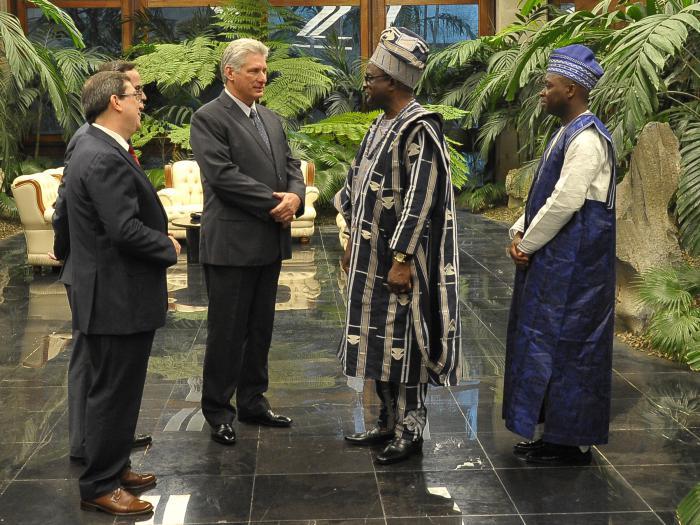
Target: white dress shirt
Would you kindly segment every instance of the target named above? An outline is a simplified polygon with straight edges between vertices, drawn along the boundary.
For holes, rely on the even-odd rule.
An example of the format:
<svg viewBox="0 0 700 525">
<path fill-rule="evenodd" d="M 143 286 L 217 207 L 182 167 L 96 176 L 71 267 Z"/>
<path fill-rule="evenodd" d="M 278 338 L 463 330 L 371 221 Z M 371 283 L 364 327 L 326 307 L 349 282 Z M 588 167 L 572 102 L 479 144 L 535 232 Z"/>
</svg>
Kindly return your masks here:
<svg viewBox="0 0 700 525">
<path fill-rule="evenodd" d="M 128 152 L 129 150 L 129 145 L 127 141 L 120 135 L 112 130 L 101 125 L 94 123 L 93 122 L 92 126 L 96 127 L 110 136 L 116 140 L 119 144 L 121 146 Z"/>
<path fill-rule="evenodd" d="M 250 118 L 251 111 L 255 108 L 255 102 L 253 102 L 252 106 L 249 106 L 235 96 L 229 92 L 227 88 L 224 89 L 227 95 L 232 98 L 245 114 L 246 116 Z"/>
<path fill-rule="evenodd" d="M 577 135 L 570 144 L 566 152 L 560 176 L 551 195 L 532 220 L 518 247 L 524 254 L 533 254 L 555 237 L 587 200 L 606 202 L 611 176 L 611 164 L 608 143 L 595 127 L 589 127 Z M 524 232 L 525 216 L 524 213 L 510 229 L 510 237 L 513 238 L 517 232 Z M 552 143 L 552 147 L 564 136 L 562 127 Z M 546 160 L 552 148 L 545 152 Z"/>
</svg>

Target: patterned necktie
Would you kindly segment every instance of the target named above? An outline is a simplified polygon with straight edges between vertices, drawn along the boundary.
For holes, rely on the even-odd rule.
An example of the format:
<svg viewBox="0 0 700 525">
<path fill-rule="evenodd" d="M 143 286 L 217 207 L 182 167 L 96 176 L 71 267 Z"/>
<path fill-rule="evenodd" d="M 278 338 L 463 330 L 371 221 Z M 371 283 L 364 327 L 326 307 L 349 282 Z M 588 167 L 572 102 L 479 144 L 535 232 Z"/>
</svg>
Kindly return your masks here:
<svg viewBox="0 0 700 525">
<path fill-rule="evenodd" d="M 254 108 L 251 108 L 250 117 L 254 124 L 264 143 L 266 144 L 268 151 L 271 151 L 271 147 L 270 145 L 269 138 L 266 132 L 262 122 L 257 112 Z"/>
<path fill-rule="evenodd" d="M 138 158 L 132 145 L 130 143 L 129 145 L 129 149 L 128 151 L 131 156 L 134 160 L 137 165 L 137 166 L 141 167 L 140 162 Z"/>
</svg>

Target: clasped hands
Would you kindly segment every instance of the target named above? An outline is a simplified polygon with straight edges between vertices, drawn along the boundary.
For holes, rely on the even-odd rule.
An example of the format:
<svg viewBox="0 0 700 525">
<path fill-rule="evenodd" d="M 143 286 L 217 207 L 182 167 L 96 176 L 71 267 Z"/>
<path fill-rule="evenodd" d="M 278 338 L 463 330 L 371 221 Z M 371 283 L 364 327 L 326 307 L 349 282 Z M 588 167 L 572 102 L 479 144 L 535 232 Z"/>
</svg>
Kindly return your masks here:
<svg viewBox="0 0 700 525">
<path fill-rule="evenodd" d="M 523 238 L 523 234 L 519 232 L 515 234 L 515 235 L 510 245 L 507 249 L 507 253 L 518 267 L 523 268 L 527 267 L 529 263 L 530 259 L 528 255 L 518 249 L 518 245 L 519 245 Z"/>
<path fill-rule="evenodd" d="M 273 192 L 273 196 L 280 201 L 269 213 L 274 220 L 282 224 L 283 228 L 288 228 L 290 225 L 301 203 L 299 196 L 290 192 Z"/>
</svg>

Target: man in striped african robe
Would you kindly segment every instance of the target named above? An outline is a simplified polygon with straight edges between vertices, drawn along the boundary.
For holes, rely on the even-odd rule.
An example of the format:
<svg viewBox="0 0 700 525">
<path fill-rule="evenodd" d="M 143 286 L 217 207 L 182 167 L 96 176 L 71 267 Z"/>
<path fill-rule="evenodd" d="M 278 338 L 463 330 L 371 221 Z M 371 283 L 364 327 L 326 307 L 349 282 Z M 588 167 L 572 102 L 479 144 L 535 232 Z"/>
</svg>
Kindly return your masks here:
<svg viewBox="0 0 700 525">
<path fill-rule="evenodd" d="M 383 110 L 363 140 L 344 187 L 336 196 L 336 205 L 348 224 L 350 237 L 342 261 L 343 268 L 348 274 L 348 303 L 346 325 L 338 353 L 346 376 L 373 379 L 383 407 L 377 426 L 366 432 L 345 436 L 350 443 L 361 445 L 389 442 L 375 460 L 381 464 L 395 463 L 420 452 L 427 414 L 425 400 L 428 383 L 445 386 L 456 384 L 459 378 L 460 330 L 458 291 L 458 258 L 454 208 L 448 154 L 440 116 L 427 111 L 414 100 L 413 89 L 424 67 L 428 47 L 420 37 L 403 28 L 390 28 L 382 33 L 380 42 L 367 67 L 364 85 L 368 105 Z"/>
</svg>

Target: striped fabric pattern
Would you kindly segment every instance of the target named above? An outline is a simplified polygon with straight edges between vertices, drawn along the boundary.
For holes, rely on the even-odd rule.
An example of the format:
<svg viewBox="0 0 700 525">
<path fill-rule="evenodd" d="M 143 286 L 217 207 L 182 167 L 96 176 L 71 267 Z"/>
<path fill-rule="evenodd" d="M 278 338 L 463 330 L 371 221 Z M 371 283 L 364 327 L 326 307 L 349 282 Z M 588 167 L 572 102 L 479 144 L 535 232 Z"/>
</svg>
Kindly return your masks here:
<svg viewBox="0 0 700 525">
<path fill-rule="evenodd" d="M 407 384 L 427 383 L 453 386 L 459 381 L 461 333 L 459 310 L 459 273 L 453 192 L 450 177 L 448 152 L 444 139 L 440 117 L 427 111 L 414 101 L 402 110 L 376 147 L 370 153 L 366 136 L 349 173 L 344 187 L 336 197 L 336 204 L 350 227 L 352 251 L 348 281 L 348 304 L 345 330 L 338 353 L 346 375 Z M 391 294 L 385 285 L 394 250 L 411 255 L 412 292 L 408 294 Z M 366 168 L 362 173 L 359 168 L 362 163 Z"/>
</svg>

